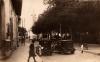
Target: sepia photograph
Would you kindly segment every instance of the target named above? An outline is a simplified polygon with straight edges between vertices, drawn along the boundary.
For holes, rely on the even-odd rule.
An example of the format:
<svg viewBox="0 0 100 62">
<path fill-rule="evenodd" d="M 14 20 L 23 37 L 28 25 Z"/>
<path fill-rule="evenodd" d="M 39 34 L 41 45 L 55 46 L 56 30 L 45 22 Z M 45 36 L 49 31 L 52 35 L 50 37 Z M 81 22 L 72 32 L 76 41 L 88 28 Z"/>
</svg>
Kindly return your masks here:
<svg viewBox="0 0 100 62">
<path fill-rule="evenodd" d="M 0 62 L 100 62 L 100 0 L 0 0 Z"/>
</svg>

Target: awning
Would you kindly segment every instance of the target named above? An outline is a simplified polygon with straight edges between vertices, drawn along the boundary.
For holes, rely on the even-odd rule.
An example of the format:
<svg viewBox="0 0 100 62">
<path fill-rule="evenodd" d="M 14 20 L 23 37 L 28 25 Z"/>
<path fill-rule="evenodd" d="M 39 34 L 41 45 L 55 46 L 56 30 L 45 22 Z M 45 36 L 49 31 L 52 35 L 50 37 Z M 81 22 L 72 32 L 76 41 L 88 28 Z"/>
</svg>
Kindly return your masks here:
<svg viewBox="0 0 100 62">
<path fill-rule="evenodd" d="M 20 16 L 21 14 L 22 4 L 22 0 L 11 0 L 13 8 L 14 9 L 16 14 Z"/>
</svg>

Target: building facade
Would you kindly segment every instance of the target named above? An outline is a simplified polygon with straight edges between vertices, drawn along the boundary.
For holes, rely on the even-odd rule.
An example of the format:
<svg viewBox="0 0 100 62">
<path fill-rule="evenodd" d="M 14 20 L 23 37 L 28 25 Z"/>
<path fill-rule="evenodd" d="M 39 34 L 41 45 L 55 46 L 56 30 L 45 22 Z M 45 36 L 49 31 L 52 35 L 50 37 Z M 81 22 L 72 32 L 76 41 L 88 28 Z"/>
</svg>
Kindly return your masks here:
<svg viewBox="0 0 100 62">
<path fill-rule="evenodd" d="M 1 34 L 0 39 L 0 49 L 2 49 L 2 43 L 3 43 L 2 41 L 5 37 L 4 33 L 5 35 L 5 29 L 4 31 L 5 27 L 5 23 L 4 25 L 5 21 L 4 22 L 5 18 L 5 12 L 4 1 L 2 0 L 0 0 L 0 36 Z"/>
<path fill-rule="evenodd" d="M 18 39 L 16 38 L 18 38 L 17 34 L 18 36 L 18 16 L 20 16 L 16 14 L 15 9 L 16 8 L 13 8 L 12 0 L 0 0 L 0 55 L 3 56 L 4 56 L 9 53 L 6 52 L 10 52 L 16 48 L 18 43 Z"/>
</svg>

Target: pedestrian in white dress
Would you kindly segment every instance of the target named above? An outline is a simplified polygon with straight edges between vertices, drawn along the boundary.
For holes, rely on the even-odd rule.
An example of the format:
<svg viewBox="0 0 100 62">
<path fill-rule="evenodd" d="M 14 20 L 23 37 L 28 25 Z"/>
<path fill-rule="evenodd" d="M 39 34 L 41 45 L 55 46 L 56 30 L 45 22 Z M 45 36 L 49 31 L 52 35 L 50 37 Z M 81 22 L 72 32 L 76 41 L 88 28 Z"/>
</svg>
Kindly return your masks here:
<svg viewBox="0 0 100 62">
<path fill-rule="evenodd" d="M 81 53 L 83 53 L 84 47 L 83 43 L 81 46 Z"/>
</svg>

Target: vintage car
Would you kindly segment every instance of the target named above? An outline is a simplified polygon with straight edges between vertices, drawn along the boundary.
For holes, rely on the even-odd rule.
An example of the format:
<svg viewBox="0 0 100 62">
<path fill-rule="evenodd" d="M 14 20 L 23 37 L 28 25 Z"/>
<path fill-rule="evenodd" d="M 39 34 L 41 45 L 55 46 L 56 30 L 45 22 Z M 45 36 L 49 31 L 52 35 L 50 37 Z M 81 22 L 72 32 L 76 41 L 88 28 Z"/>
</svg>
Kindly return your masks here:
<svg viewBox="0 0 100 62">
<path fill-rule="evenodd" d="M 58 49 L 59 53 L 66 54 L 74 54 L 75 50 L 73 43 L 73 41 L 71 40 L 59 40 L 57 43 L 57 51 Z"/>
<path fill-rule="evenodd" d="M 47 56 L 52 55 L 51 44 L 52 42 L 49 38 L 47 34 L 43 34 L 41 40 L 39 40 L 39 44 L 43 47 L 42 51 L 42 55 Z"/>
<path fill-rule="evenodd" d="M 61 39 L 57 41 L 57 46 L 56 44 L 55 51 L 56 49 L 59 53 L 66 54 L 74 54 L 75 50 L 74 45 L 72 38 L 72 36 L 70 35 L 66 36 L 65 36 Z"/>
</svg>

